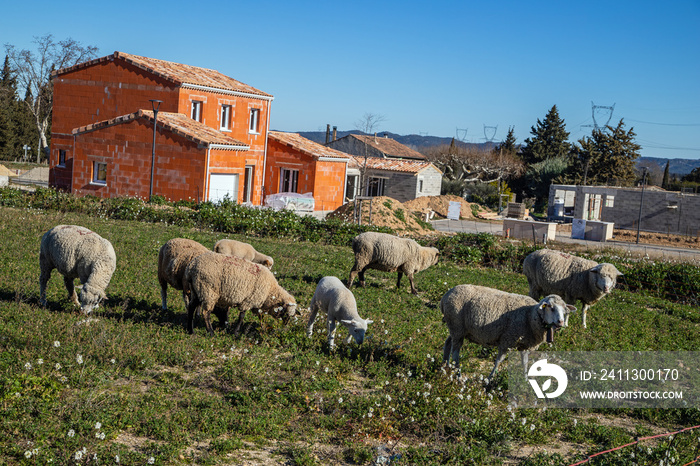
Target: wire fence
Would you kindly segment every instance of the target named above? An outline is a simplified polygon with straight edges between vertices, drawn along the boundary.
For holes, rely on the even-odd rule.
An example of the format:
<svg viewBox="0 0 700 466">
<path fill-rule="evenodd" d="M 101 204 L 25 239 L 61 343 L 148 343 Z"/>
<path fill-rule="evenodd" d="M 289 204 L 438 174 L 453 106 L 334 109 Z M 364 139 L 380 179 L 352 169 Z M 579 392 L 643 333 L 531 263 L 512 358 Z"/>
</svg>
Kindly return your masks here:
<svg viewBox="0 0 700 466">
<path fill-rule="evenodd" d="M 593 458 L 626 448 L 638 444 L 643 441 L 659 438 L 667 437 L 700 428 L 700 425 L 684 428 L 677 431 L 638 438 L 634 441 L 617 447 L 606 450 L 590 455 L 585 459 L 575 463 L 570 464 L 569 466 L 578 466 L 590 462 Z M 693 460 L 681 466 L 688 466 L 697 463 L 700 459 L 700 455 L 697 455 L 694 460 Z"/>
</svg>

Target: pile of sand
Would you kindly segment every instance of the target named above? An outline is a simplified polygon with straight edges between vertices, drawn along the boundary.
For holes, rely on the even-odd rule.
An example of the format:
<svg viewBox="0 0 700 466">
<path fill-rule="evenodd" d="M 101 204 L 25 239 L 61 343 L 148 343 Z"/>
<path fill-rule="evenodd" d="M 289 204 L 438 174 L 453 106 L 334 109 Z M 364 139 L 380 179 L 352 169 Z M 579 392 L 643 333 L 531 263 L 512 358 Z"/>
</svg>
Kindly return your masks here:
<svg viewBox="0 0 700 466">
<path fill-rule="evenodd" d="M 426 235 L 434 232 L 417 221 L 415 211 L 409 208 L 404 204 L 392 198 L 384 196 L 378 196 L 368 200 L 361 201 L 361 209 L 362 213 L 361 217 L 363 225 L 371 224 L 377 226 L 381 226 L 388 227 L 399 233 L 422 235 Z M 355 201 L 345 204 L 329 214 L 327 218 L 337 218 L 350 223 L 354 222 Z M 425 219 L 425 212 L 419 212 L 420 218 Z M 371 209 L 371 223 L 370 220 L 370 207 Z"/>
<path fill-rule="evenodd" d="M 450 202 L 460 202 L 460 218 L 466 219 L 470 219 L 474 218 L 472 211 L 471 204 L 461 197 L 454 195 L 443 195 L 441 196 L 427 196 L 421 197 L 405 202 L 404 205 L 406 209 L 424 213 L 428 210 L 433 210 L 440 218 L 446 218 Z"/>
</svg>

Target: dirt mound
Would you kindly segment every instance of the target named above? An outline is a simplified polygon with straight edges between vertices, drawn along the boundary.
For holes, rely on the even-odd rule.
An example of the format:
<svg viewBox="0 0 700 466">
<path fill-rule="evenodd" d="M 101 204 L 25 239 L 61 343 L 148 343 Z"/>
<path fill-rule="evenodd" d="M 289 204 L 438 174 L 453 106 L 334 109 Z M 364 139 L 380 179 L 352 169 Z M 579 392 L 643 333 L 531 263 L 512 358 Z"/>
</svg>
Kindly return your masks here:
<svg viewBox="0 0 700 466">
<path fill-rule="evenodd" d="M 384 196 L 380 196 L 367 200 L 361 201 L 362 220 L 362 224 L 371 224 L 377 226 L 389 227 L 397 232 L 414 235 L 425 235 L 434 233 L 434 231 L 426 227 L 426 223 L 422 221 L 425 215 L 424 212 L 415 212 L 415 209 L 409 208 L 404 204 L 392 198 Z M 338 218 L 347 222 L 354 222 L 355 201 L 345 204 L 329 214 L 327 218 Z M 370 219 L 370 207 L 371 209 L 371 222 Z"/>
<path fill-rule="evenodd" d="M 433 211 L 442 218 L 446 218 L 450 202 L 458 202 L 461 204 L 460 209 L 460 217 L 466 219 L 470 219 L 474 218 L 472 211 L 471 204 L 461 197 L 454 195 L 443 195 L 441 196 L 427 196 L 421 197 L 405 202 L 404 205 L 406 209 L 425 213 L 429 209 Z"/>
</svg>

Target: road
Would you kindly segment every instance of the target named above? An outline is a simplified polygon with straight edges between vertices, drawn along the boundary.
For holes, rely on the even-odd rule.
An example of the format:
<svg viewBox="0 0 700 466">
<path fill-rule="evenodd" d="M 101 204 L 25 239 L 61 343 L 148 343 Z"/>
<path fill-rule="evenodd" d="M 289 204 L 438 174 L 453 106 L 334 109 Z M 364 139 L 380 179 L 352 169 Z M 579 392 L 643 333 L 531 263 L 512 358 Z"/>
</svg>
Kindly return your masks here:
<svg viewBox="0 0 700 466">
<path fill-rule="evenodd" d="M 593 249 L 597 250 L 613 248 L 622 250 L 630 255 L 647 257 L 657 260 L 677 260 L 688 262 L 700 263 L 700 250 L 685 248 L 676 248 L 667 246 L 641 243 L 640 244 L 611 240 L 602 242 L 572 239 L 569 232 L 557 232 L 556 238 L 557 242 L 583 245 L 587 249 Z M 432 222 L 433 228 L 438 231 L 446 232 L 483 233 L 490 233 L 496 235 L 503 235 L 501 221 L 451 220 L 437 220 Z"/>
</svg>

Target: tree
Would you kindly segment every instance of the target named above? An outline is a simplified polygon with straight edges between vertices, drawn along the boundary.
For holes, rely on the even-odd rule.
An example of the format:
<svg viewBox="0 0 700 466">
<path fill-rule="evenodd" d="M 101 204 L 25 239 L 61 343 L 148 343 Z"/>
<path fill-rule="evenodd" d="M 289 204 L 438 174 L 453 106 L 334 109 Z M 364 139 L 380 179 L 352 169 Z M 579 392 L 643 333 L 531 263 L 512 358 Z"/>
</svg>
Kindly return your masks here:
<svg viewBox="0 0 700 466">
<path fill-rule="evenodd" d="M 17 118 L 16 112 L 18 106 L 16 86 L 16 79 L 11 71 L 9 64 L 9 59 L 6 55 L 2 70 L 0 73 L 0 159 L 6 160 L 10 160 L 14 157 L 18 143 L 16 122 Z"/>
<path fill-rule="evenodd" d="M 366 112 L 361 119 L 356 120 L 355 125 L 355 129 L 365 134 L 370 135 L 375 133 L 381 123 L 382 123 L 387 119 L 382 115 L 369 112 Z M 367 176 L 367 161 L 368 153 L 366 144 L 364 144 L 364 161 L 360 167 L 360 182 L 359 191 L 360 195 L 364 195 L 366 190 Z"/>
<path fill-rule="evenodd" d="M 510 127 L 508 132 L 506 138 L 500 145 L 496 146 L 494 152 L 501 153 L 505 153 L 513 155 L 517 154 L 519 148 L 514 134 L 514 128 Z"/>
<path fill-rule="evenodd" d="M 663 179 L 661 185 L 662 189 L 668 190 L 669 186 L 669 178 L 670 160 L 667 160 L 667 162 L 664 170 Z"/>
<path fill-rule="evenodd" d="M 35 37 L 33 42 L 36 46 L 36 53 L 26 49 L 18 50 L 12 44 L 4 44 L 12 71 L 16 76 L 20 91 L 24 89 L 31 98 L 24 101 L 33 118 L 38 135 L 37 162 L 40 162 L 42 150 L 48 149 L 53 90 L 50 75 L 52 71 L 75 65 L 95 57 L 98 49 L 93 46 L 83 46 L 78 42 L 70 38 L 56 42 L 51 34 L 40 37 Z"/>
<path fill-rule="evenodd" d="M 524 162 L 529 165 L 547 160 L 551 158 L 568 156 L 571 149 L 571 145 L 568 141 L 569 134 L 566 130 L 564 121 L 559 117 L 556 105 L 554 105 L 547 114 L 544 121 L 537 120 L 537 125 L 531 128 L 532 138 L 525 139 L 524 144 L 521 150 L 521 155 Z"/>
<path fill-rule="evenodd" d="M 622 118 L 616 127 L 607 126 L 605 129 L 593 130 L 592 134 L 578 141 L 579 146 L 575 146 L 572 152 L 570 167 L 568 178 L 576 183 L 589 184 L 617 184 L 621 186 L 631 186 L 636 179 L 635 164 L 640 155 L 641 146 L 635 143 L 634 139 L 636 135 L 633 128 L 626 130 Z"/>
</svg>

